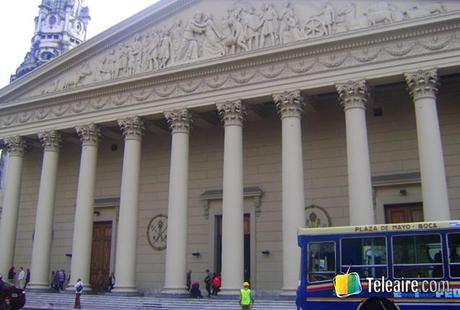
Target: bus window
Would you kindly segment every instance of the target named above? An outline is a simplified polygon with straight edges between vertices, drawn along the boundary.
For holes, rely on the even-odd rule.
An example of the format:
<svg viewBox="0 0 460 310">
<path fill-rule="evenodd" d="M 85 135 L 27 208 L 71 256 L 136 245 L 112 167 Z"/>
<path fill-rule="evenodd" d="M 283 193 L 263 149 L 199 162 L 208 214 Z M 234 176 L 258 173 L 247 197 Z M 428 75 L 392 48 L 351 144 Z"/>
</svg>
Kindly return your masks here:
<svg viewBox="0 0 460 310">
<path fill-rule="evenodd" d="M 326 242 L 310 242 L 308 245 L 308 263 L 309 261 L 308 276 L 309 282 L 315 282 L 329 280 L 333 278 L 336 274 L 335 267 L 335 243 L 331 241 Z"/>
<path fill-rule="evenodd" d="M 371 238 L 365 237 L 367 238 L 343 238 L 341 241 L 341 271 L 346 272 L 350 267 L 350 272 L 358 272 L 361 278 L 372 277 L 381 277 L 387 275 L 387 264 L 386 241 L 386 237 L 379 237 Z"/>
<path fill-rule="evenodd" d="M 450 275 L 453 278 L 459 278 L 460 276 L 460 234 L 456 233 L 457 234 L 448 234 L 449 261 Z"/>
<path fill-rule="evenodd" d="M 443 277 L 443 266 L 441 240 L 441 235 L 415 235 L 410 236 L 393 236 L 393 256 L 394 278 L 439 278 Z"/>
</svg>

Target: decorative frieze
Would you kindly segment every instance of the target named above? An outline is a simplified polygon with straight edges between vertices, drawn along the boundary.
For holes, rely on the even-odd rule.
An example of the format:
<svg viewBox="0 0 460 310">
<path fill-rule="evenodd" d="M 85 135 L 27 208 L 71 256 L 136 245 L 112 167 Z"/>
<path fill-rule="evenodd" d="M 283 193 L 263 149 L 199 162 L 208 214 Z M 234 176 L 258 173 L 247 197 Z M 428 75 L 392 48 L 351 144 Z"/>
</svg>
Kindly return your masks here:
<svg viewBox="0 0 460 310">
<path fill-rule="evenodd" d="M 288 117 L 296 117 L 300 118 L 303 111 L 304 104 L 304 100 L 299 89 L 294 91 L 286 91 L 281 93 L 275 94 L 272 96 L 278 111 L 282 119 Z"/>
<path fill-rule="evenodd" d="M 13 137 L 8 137 L 4 139 L 4 144 L 5 144 L 8 155 L 9 156 L 17 156 L 21 157 L 25 154 L 24 153 L 26 146 L 26 144 L 24 138 L 20 136 L 11 136 Z"/>
<path fill-rule="evenodd" d="M 132 116 L 134 117 L 129 117 L 124 119 L 118 120 L 118 125 L 119 125 L 123 135 L 125 138 L 125 140 L 140 140 L 142 136 L 144 128 L 144 124 L 141 118 L 137 116 Z"/>
<path fill-rule="evenodd" d="M 344 110 L 352 109 L 357 108 L 365 109 L 368 101 L 369 94 L 366 80 L 360 80 L 356 81 L 349 81 L 345 83 L 340 83 L 336 84 L 336 88 L 339 96 L 340 104 L 343 106 Z"/>
<path fill-rule="evenodd" d="M 428 97 L 435 98 L 438 88 L 439 81 L 436 68 L 429 70 L 419 70 L 415 72 L 404 73 L 405 77 L 408 87 L 410 94 L 414 100 L 419 99 L 423 97 Z"/>
<path fill-rule="evenodd" d="M 190 112 L 186 109 L 179 109 L 177 110 L 164 112 L 164 114 L 168 122 L 170 128 L 173 134 L 176 133 L 189 133 L 190 128 L 192 121 Z"/>
<path fill-rule="evenodd" d="M 61 134 L 56 130 L 52 130 L 48 131 L 45 131 L 38 133 L 38 137 L 41 143 L 44 150 L 47 151 L 58 151 L 62 141 L 61 136 Z"/>
<path fill-rule="evenodd" d="M 100 134 L 100 129 L 93 123 L 91 123 L 91 124 L 83 126 L 78 126 L 75 128 L 77 133 L 79 136 L 82 143 L 82 146 L 95 146 L 97 145 Z"/>
<path fill-rule="evenodd" d="M 242 126 L 244 119 L 246 114 L 244 106 L 241 100 L 236 100 L 232 101 L 229 101 L 217 104 L 217 109 L 221 118 L 221 120 L 225 126 Z"/>
</svg>

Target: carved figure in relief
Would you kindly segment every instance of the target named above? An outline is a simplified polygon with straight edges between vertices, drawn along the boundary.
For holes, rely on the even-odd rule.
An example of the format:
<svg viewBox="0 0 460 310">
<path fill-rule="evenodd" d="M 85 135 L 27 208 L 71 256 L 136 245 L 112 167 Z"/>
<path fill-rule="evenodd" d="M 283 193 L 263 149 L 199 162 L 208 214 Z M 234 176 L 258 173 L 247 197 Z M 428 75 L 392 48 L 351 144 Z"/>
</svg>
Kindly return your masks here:
<svg viewBox="0 0 460 310">
<path fill-rule="evenodd" d="M 127 47 L 122 43 L 121 42 L 118 46 L 118 50 L 117 73 L 117 77 L 120 77 L 127 76 L 128 70 L 128 63 L 129 57 Z"/>
<path fill-rule="evenodd" d="M 264 4 L 262 7 L 262 15 L 261 19 L 262 21 L 261 26 L 260 43 L 259 48 L 265 47 L 265 40 L 267 36 L 271 42 L 269 42 L 268 46 L 276 45 L 277 41 L 278 25 L 278 15 L 273 6 L 273 4 Z"/>
<path fill-rule="evenodd" d="M 180 59 L 180 53 L 181 43 L 183 32 L 183 24 L 181 20 L 177 20 L 172 26 L 170 30 L 172 43 L 172 52 L 171 61 L 174 62 L 178 62 Z"/>
<path fill-rule="evenodd" d="M 204 58 L 209 58 L 214 57 L 221 56 L 225 54 L 225 50 L 221 43 L 225 39 L 216 26 L 212 15 L 203 14 L 203 24 L 205 28 L 204 33 L 203 31 L 204 37 L 201 56 Z"/>
<path fill-rule="evenodd" d="M 170 35 L 170 31 L 165 29 L 161 38 L 160 41 L 158 52 L 158 69 L 162 69 L 166 67 L 171 57 L 172 43 L 172 41 Z"/>
<path fill-rule="evenodd" d="M 194 60 L 198 58 L 201 53 L 200 48 L 200 44 L 203 40 L 202 37 L 206 29 L 206 25 L 203 21 L 203 13 L 196 13 L 191 21 L 187 25 L 183 33 L 183 39 L 181 51 L 182 53 L 180 59 L 185 61 L 190 60 Z"/>
<path fill-rule="evenodd" d="M 241 21 L 241 11 L 238 9 L 228 10 L 227 23 L 230 30 L 230 36 L 225 40 L 226 52 L 228 54 L 233 54 L 241 50 L 246 51 L 250 50 L 246 44 L 247 40 L 244 29 L 244 26 Z"/>
<path fill-rule="evenodd" d="M 404 12 L 408 19 L 424 17 L 435 14 L 439 14 L 447 12 L 445 8 L 442 3 L 438 3 L 424 4 L 419 3 L 414 5 Z"/>
<path fill-rule="evenodd" d="M 86 62 L 85 62 L 78 68 L 76 73 L 67 79 L 63 81 L 62 85 L 62 89 L 66 89 L 78 86 L 79 85 L 89 76 L 92 75 L 92 71 L 88 63 Z"/>
<path fill-rule="evenodd" d="M 279 32 L 280 43 L 283 44 L 295 41 L 300 40 L 302 36 L 300 30 L 298 26 L 298 21 L 293 8 L 290 1 L 286 1 L 284 5 L 284 10 L 279 17 L 280 21 L 280 34 Z"/>
<path fill-rule="evenodd" d="M 385 1 L 381 1 L 376 3 L 373 7 L 369 8 L 367 13 L 362 14 L 367 17 L 369 26 L 374 26 L 378 24 L 386 24 L 403 20 L 403 13 L 394 6 Z"/>
<path fill-rule="evenodd" d="M 140 71 L 141 55 L 142 47 L 141 38 L 139 34 L 134 35 L 134 40 L 131 46 L 127 45 L 126 46 L 128 57 L 128 66 L 127 71 L 128 75 L 133 75 L 138 72 Z"/>
<path fill-rule="evenodd" d="M 262 24 L 260 17 L 253 6 L 242 7 L 244 8 L 241 11 L 241 21 L 243 25 L 245 33 L 245 37 L 247 38 L 247 45 L 249 50 L 255 49 L 259 47 L 259 43 L 260 31 Z"/>
<path fill-rule="evenodd" d="M 151 32 L 150 37 L 150 43 L 147 49 L 146 55 L 148 67 L 147 70 L 155 70 L 159 68 L 159 62 L 158 64 L 159 54 L 160 43 L 161 37 L 161 33 L 155 30 Z"/>
</svg>

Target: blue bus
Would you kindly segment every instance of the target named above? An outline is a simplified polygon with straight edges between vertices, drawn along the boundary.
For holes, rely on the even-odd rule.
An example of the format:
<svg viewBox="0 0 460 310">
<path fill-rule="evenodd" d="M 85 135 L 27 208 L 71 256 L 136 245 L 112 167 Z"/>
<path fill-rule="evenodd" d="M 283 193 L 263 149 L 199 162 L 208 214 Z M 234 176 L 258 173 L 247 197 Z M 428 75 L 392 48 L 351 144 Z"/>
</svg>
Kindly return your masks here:
<svg viewBox="0 0 460 310">
<path fill-rule="evenodd" d="M 298 232 L 298 244 L 301 249 L 300 279 L 297 294 L 298 309 L 306 310 L 325 309 L 415 309 L 419 310 L 430 309 L 460 309 L 460 221 L 446 221 L 358 226 L 317 228 L 300 228 Z M 377 303 L 383 307 L 365 307 L 373 303 Z"/>
</svg>

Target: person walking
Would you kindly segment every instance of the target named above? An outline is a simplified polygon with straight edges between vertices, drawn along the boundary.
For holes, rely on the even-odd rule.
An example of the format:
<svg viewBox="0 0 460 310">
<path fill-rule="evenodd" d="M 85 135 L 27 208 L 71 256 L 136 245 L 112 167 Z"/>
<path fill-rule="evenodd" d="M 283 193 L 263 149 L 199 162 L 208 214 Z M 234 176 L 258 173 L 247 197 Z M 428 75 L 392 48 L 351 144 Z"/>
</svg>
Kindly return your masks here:
<svg viewBox="0 0 460 310">
<path fill-rule="evenodd" d="M 80 297 L 83 291 L 84 287 L 83 283 L 79 277 L 78 279 L 75 285 L 74 284 L 75 290 L 75 301 L 74 308 L 79 309 L 81 309 L 81 306 Z"/>
<path fill-rule="evenodd" d="M 63 290 L 64 289 L 64 285 L 66 278 L 65 271 L 62 269 L 58 271 L 58 282 L 59 290 Z"/>
<path fill-rule="evenodd" d="M 189 270 L 186 275 L 186 283 L 187 291 L 190 291 L 191 287 L 191 278 L 192 272 L 193 271 Z"/>
<path fill-rule="evenodd" d="M 25 290 L 30 282 L 30 277 L 31 277 L 30 273 L 30 269 L 28 267 L 26 274 L 25 282 L 24 287 Z"/>
<path fill-rule="evenodd" d="M 208 297 L 211 297 L 211 293 L 212 279 L 212 275 L 209 270 L 210 269 L 206 269 L 206 278 L 205 276 L 204 281 L 207 293 L 208 293 Z"/>
<path fill-rule="evenodd" d="M 18 276 L 18 288 L 19 288 L 23 289 L 25 284 L 25 272 L 22 266 L 21 265 L 20 270 Z"/>
<path fill-rule="evenodd" d="M 15 268 L 13 265 L 9 270 L 8 273 L 8 282 L 13 285 L 14 284 L 16 283 L 14 282 L 16 273 Z"/>
<path fill-rule="evenodd" d="M 108 291 L 111 292 L 112 288 L 113 290 L 115 286 L 115 277 L 114 272 L 110 272 L 112 273 L 110 274 L 108 283 L 109 283 Z"/>
<path fill-rule="evenodd" d="M 250 286 L 248 282 L 243 282 L 243 287 L 240 291 L 240 298 L 239 303 L 240 305 L 242 310 L 251 310 L 253 309 L 254 301 L 253 293 L 251 291 L 249 287 Z"/>
<path fill-rule="evenodd" d="M 214 273 L 212 281 L 212 295 L 217 296 L 220 286 L 221 285 L 220 278 Z"/>
</svg>

